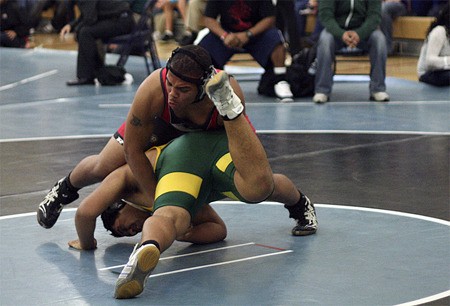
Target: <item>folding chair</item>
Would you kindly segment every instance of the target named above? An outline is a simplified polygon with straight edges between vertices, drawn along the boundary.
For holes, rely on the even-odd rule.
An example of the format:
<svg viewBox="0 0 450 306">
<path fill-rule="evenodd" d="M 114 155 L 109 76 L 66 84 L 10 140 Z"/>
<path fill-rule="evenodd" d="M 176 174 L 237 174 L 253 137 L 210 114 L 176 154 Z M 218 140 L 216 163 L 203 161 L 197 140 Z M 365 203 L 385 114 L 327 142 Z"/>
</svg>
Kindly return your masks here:
<svg viewBox="0 0 450 306">
<path fill-rule="evenodd" d="M 117 62 L 116 66 L 124 67 L 133 48 L 138 48 L 144 58 L 148 74 L 152 72 L 147 55 L 150 55 L 152 61 L 153 71 L 162 67 L 158 56 L 155 42 L 152 36 L 154 27 L 153 14 L 153 8 L 157 1 L 158 0 L 148 0 L 145 5 L 138 21 L 135 27 L 131 33 L 125 35 L 117 36 L 107 40 L 106 44 L 115 44 L 120 45 L 120 56 Z"/>
</svg>

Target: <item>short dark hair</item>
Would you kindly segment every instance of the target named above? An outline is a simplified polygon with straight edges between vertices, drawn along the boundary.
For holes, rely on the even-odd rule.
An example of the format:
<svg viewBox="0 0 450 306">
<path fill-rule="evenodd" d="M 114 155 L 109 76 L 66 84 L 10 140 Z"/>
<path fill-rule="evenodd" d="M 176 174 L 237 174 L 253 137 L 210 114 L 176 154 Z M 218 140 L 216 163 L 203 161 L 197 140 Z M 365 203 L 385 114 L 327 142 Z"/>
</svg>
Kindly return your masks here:
<svg viewBox="0 0 450 306">
<path fill-rule="evenodd" d="M 124 236 L 120 234 L 114 230 L 113 226 L 121 209 L 125 206 L 124 202 L 120 200 L 120 201 L 116 202 L 111 205 L 101 214 L 101 218 L 103 222 L 103 226 L 104 226 L 106 230 L 110 231 L 112 236 L 117 237 L 122 237 Z"/>
<path fill-rule="evenodd" d="M 167 65 L 167 68 L 182 79 L 187 78 L 186 81 L 198 84 L 200 83 L 211 74 L 213 67 L 211 58 L 208 52 L 203 48 L 197 45 L 188 45 L 176 48 L 172 53 Z"/>
</svg>

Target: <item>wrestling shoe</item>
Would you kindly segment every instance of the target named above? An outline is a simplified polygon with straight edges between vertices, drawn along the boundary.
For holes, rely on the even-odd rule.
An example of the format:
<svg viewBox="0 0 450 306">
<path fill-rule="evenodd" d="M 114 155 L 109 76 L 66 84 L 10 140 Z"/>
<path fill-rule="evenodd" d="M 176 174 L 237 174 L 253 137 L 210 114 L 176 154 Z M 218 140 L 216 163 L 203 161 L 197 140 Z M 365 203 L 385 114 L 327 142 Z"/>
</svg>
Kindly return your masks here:
<svg viewBox="0 0 450 306">
<path fill-rule="evenodd" d="M 71 191 L 67 185 L 66 176 L 56 183 L 52 189 L 48 193 L 43 200 L 39 205 L 37 212 L 37 220 L 40 225 L 45 228 L 51 228 L 56 222 L 64 206 L 78 199 L 79 195 L 76 191 Z"/>
<path fill-rule="evenodd" d="M 226 120 L 231 120 L 236 118 L 243 112 L 244 108 L 239 97 L 235 94 L 229 82 L 229 76 L 225 71 L 221 71 L 213 75 L 211 79 L 207 82 L 206 87 L 206 92 L 208 96 L 214 103 L 220 115 Z"/>
<path fill-rule="evenodd" d="M 312 202 L 305 195 L 301 194 L 300 200 L 293 206 L 284 206 L 289 212 L 289 217 L 294 219 L 297 221 L 297 225 L 292 229 L 292 235 L 297 236 L 304 236 L 313 234 L 317 231 L 318 225 L 314 206 Z"/>
<path fill-rule="evenodd" d="M 153 244 L 148 244 L 141 246 L 138 249 L 139 244 L 137 244 L 129 258 L 129 260 L 119 276 L 116 284 L 114 296 L 117 299 L 126 299 L 134 297 L 142 293 L 147 280 L 159 261 L 160 253 L 159 249 Z"/>
</svg>

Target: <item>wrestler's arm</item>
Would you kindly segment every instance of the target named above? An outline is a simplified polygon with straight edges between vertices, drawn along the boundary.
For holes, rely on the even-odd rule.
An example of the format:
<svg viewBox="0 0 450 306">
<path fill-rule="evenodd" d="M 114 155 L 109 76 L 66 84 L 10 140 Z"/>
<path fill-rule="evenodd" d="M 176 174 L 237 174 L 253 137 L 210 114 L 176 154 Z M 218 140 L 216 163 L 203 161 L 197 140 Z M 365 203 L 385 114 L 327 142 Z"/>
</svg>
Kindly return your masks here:
<svg viewBox="0 0 450 306">
<path fill-rule="evenodd" d="M 78 240 L 69 241 L 69 246 L 82 250 L 91 250 L 96 248 L 96 240 L 94 237 L 96 222 L 97 217 L 101 215 L 108 207 L 119 199 L 127 197 L 131 193 L 135 192 L 136 183 L 132 174 L 127 165 L 124 165 L 108 175 L 96 189 L 82 201 L 75 215 L 75 224 L 78 236 Z"/>
<path fill-rule="evenodd" d="M 142 83 L 138 89 L 127 117 L 124 142 L 124 151 L 127 162 L 140 185 L 142 190 L 144 190 L 148 198 L 153 199 L 156 185 L 156 180 L 153 173 L 153 169 L 145 154 L 146 147 L 150 142 L 152 134 L 154 130 L 154 119 L 162 113 L 163 107 L 163 93 L 160 81 L 160 70 L 156 70 Z"/>
<path fill-rule="evenodd" d="M 192 221 L 192 226 L 185 235 L 176 238 L 178 241 L 182 241 L 197 244 L 204 244 L 217 242 L 221 241 L 225 239 L 227 235 L 227 230 L 226 226 L 224 222 L 213 208 L 208 204 L 203 206 Z"/>
</svg>

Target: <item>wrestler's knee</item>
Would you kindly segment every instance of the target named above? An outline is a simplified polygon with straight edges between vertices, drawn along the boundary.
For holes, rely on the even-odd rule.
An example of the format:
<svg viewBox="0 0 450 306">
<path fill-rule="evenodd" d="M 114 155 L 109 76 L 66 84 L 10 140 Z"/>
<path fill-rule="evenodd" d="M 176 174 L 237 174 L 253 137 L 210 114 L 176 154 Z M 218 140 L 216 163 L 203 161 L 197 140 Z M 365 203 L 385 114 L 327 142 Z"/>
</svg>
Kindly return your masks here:
<svg viewBox="0 0 450 306">
<path fill-rule="evenodd" d="M 274 189 L 274 180 L 272 174 L 265 174 L 255 178 L 251 183 L 247 182 L 236 186 L 239 192 L 247 201 L 256 203 L 261 202 L 267 199 L 272 193 Z"/>
</svg>

